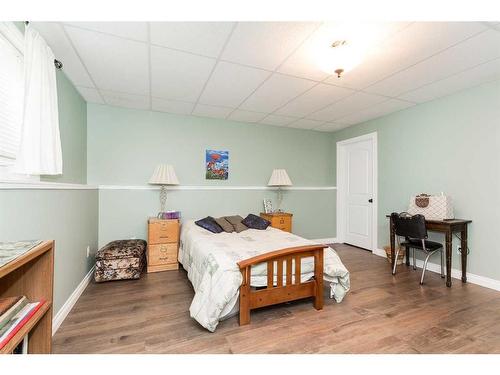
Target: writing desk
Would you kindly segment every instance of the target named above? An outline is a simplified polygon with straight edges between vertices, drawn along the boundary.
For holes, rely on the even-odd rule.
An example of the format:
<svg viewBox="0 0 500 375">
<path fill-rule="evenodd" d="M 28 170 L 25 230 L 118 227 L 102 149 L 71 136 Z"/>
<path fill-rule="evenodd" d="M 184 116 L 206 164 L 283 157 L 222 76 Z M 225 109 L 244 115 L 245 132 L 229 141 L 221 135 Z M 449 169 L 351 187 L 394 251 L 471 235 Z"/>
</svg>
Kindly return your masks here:
<svg viewBox="0 0 500 375">
<path fill-rule="evenodd" d="M 445 237 L 446 267 L 446 283 L 447 287 L 451 287 L 452 250 L 452 239 L 454 233 L 460 233 L 461 244 L 462 282 L 466 283 L 467 279 L 466 274 L 467 267 L 468 237 L 467 239 L 468 225 L 473 221 L 462 219 L 438 220 L 426 220 L 426 227 L 428 231 L 444 233 Z M 390 215 L 386 215 L 390 220 L 390 230 L 391 256 L 391 265 L 394 265 L 395 259 L 395 232 L 393 223 Z M 410 266 L 409 255 L 409 248 L 406 246 L 406 265 Z"/>
</svg>

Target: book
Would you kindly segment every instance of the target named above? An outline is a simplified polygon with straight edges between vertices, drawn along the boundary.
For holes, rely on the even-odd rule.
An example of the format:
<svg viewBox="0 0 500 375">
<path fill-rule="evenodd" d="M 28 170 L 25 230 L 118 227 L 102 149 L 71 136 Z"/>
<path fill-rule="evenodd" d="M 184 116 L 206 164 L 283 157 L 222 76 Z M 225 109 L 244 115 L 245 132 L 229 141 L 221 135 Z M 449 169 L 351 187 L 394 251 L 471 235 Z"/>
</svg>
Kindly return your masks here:
<svg viewBox="0 0 500 375">
<path fill-rule="evenodd" d="M 22 298 L 22 296 L 16 296 L 14 297 L 1 298 L 0 300 L 0 316 L 1 316 Z"/>
<path fill-rule="evenodd" d="M 2 349 L 19 331 L 33 316 L 41 307 L 46 302 L 43 300 L 38 302 L 28 303 L 22 310 L 18 312 L 8 325 L 9 328 L 0 336 L 0 349 Z"/>
<path fill-rule="evenodd" d="M 0 330 L 0 341 L 3 336 L 14 324 L 17 318 L 21 315 L 26 312 L 28 303 L 29 302 L 26 298 L 26 303 L 22 306 L 18 306 L 18 311 L 8 320 Z"/>
<path fill-rule="evenodd" d="M 25 296 L 21 296 L 19 297 L 12 297 L 15 298 L 19 298 L 17 302 L 14 304 L 7 310 L 0 315 L 0 337 L 3 329 L 9 322 L 24 306 L 28 304 L 28 300 Z"/>
</svg>

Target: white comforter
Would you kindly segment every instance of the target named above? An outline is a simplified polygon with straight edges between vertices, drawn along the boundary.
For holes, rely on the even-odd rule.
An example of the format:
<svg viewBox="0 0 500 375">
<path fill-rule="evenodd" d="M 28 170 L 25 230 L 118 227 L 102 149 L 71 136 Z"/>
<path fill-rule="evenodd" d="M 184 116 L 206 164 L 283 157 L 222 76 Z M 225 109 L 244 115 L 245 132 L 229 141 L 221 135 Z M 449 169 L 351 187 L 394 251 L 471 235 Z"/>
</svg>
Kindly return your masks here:
<svg viewBox="0 0 500 375">
<path fill-rule="evenodd" d="M 190 315 L 208 330 L 213 332 L 221 319 L 228 315 L 237 305 L 242 276 L 236 263 L 241 260 L 249 258 L 267 252 L 290 247 L 314 244 L 314 242 L 270 227 L 265 230 L 259 230 L 249 229 L 240 233 L 224 233 L 214 234 L 196 225 L 193 220 L 183 222 L 181 229 L 179 261 L 187 271 L 188 277 L 194 288 L 195 294 L 190 309 Z M 350 287 L 349 280 L 349 273 L 334 250 L 328 247 L 324 252 L 324 279 L 330 283 L 330 296 L 340 303 Z M 267 282 L 267 268 L 265 263 L 252 268 L 251 286 L 265 286 Z M 314 275 L 314 263 L 313 258 L 304 258 L 301 267 L 302 274 L 301 278 L 304 282 Z"/>
</svg>

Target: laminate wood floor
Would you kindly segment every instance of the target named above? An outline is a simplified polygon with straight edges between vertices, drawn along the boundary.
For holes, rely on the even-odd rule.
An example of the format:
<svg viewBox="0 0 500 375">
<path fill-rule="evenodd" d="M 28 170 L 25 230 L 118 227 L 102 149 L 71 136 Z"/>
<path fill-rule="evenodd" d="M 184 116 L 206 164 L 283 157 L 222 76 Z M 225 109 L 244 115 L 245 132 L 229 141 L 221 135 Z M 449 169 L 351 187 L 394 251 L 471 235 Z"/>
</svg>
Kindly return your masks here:
<svg viewBox="0 0 500 375">
<path fill-rule="evenodd" d="M 399 266 L 397 275 L 392 277 L 388 261 L 367 251 L 344 245 L 334 245 L 344 263 L 351 273 L 351 291 L 340 305 L 328 298 L 329 288 L 325 287 L 325 305 L 322 311 L 315 311 L 311 301 L 307 300 L 266 308 L 252 312 L 250 325 L 239 327 L 237 317 L 221 322 L 214 333 L 208 332 L 189 317 L 189 307 L 194 293 L 184 270 L 146 274 L 139 280 L 113 282 L 89 285 L 54 337 L 53 352 L 58 353 L 500 353 L 500 292 L 454 280 L 452 288 L 447 288 L 438 274 L 428 271 L 424 286 L 419 286 L 420 268 L 416 272 L 405 266 Z"/>
</svg>

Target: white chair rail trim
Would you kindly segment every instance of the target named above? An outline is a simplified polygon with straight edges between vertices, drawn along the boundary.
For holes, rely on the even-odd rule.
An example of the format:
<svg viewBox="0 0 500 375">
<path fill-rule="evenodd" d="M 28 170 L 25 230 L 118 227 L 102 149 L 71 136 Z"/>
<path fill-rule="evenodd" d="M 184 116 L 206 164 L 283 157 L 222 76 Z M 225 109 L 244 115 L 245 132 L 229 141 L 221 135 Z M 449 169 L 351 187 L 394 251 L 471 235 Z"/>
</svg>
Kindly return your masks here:
<svg viewBox="0 0 500 375">
<path fill-rule="evenodd" d="M 0 190 L 33 190 L 37 189 L 46 190 L 159 190 L 160 186 L 146 185 L 98 185 L 76 184 L 66 183 L 38 182 L 24 182 L 5 180 L 0 180 Z M 260 186 L 222 186 L 200 185 L 181 185 L 177 186 L 169 186 L 167 190 L 276 190 L 276 187 Z M 336 190 L 336 186 L 296 186 L 283 188 L 283 190 L 298 191 L 323 191 Z"/>
<path fill-rule="evenodd" d="M 260 186 L 223 186 L 201 185 L 181 185 L 177 186 L 169 186 L 167 190 L 276 190 L 276 187 Z M 99 190 L 159 190 L 160 188 L 156 186 L 141 185 L 137 186 L 115 185 L 99 185 Z M 282 189 L 284 190 L 336 190 L 336 186 L 296 186 L 292 187 L 288 187 Z"/>
<path fill-rule="evenodd" d="M 42 182 L 22 182 L 16 181 L 0 180 L 0 190 L 97 190 L 98 186 L 94 185 L 80 184 L 64 183 Z"/>
</svg>

